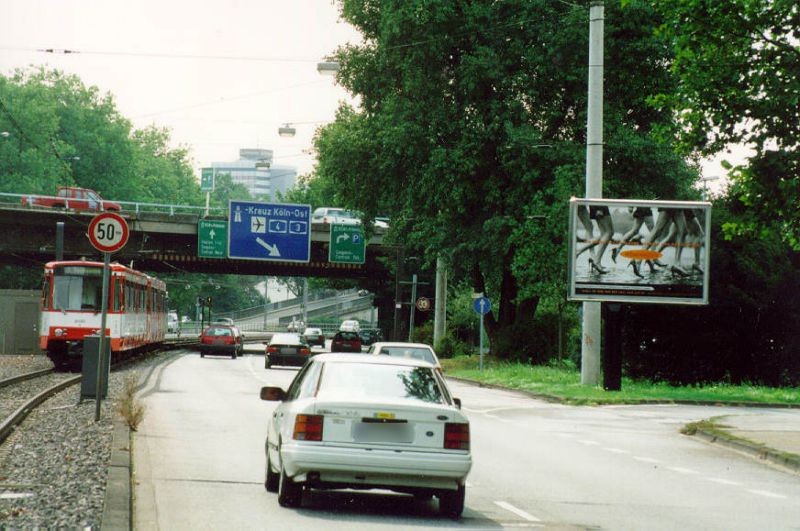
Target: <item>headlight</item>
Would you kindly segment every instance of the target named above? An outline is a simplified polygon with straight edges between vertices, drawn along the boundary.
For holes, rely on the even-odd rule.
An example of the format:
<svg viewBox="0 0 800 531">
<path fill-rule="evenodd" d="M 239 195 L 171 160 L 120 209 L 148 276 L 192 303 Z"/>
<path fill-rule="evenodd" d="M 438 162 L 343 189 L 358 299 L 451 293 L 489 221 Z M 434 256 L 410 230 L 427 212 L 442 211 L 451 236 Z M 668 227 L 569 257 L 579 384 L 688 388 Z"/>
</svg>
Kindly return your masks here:
<svg viewBox="0 0 800 531">
<path fill-rule="evenodd" d="M 60 337 L 66 334 L 65 330 L 63 330 L 59 328 L 58 328 L 54 330 L 54 333 L 56 337 Z"/>
</svg>

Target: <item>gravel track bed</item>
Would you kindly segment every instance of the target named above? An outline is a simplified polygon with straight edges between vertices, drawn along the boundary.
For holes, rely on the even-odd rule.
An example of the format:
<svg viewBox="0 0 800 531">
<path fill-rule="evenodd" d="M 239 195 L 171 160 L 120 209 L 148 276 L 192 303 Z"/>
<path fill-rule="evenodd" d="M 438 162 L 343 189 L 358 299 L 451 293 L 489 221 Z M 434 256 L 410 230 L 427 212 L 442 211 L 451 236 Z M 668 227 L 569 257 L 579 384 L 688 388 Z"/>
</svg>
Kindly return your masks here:
<svg viewBox="0 0 800 531">
<path fill-rule="evenodd" d="M 27 401 L 43 391 L 78 374 L 49 374 L 37 378 L 20 382 L 6 387 L 0 388 L 0 420 L 4 419 Z"/>
<path fill-rule="evenodd" d="M 60 392 L 37 408 L 0 447 L 0 529 L 100 529 L 106 485 L 107 471 L 110 461 L 114 419 L 118 417 L 117 408 L 123 393 L 125 379 L 133 378 L 139 379 L 153 365 L 159 363 L 170 356 L 170 352 L 161 352 L 112 373 L 109 381 L 108 398 L 102 402 L 100 422 L 94 421 L 96 404 L 93 398 L 80 402 L 80 383 Z M 0 355 L 0 379 L 49 366 L 49 359 L 44 367 L 35 366 L 43 361 L 29 358 L 30 365 Z"/>
</svg>

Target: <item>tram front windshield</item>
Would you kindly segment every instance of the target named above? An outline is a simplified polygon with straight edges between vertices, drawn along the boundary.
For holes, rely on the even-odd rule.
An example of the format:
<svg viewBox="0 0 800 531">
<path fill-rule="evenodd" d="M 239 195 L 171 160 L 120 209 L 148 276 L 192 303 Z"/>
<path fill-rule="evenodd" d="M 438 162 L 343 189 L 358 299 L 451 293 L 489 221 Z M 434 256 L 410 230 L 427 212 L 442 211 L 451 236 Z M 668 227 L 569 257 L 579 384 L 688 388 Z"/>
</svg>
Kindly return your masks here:
<svg viewBox="0 0 800 531">
<path fill-rule="evenodd" d="M 77 266 L 58 267 L 54 274 L 53 307 L 59 310 L 102 310 L 101 302 L 102 294 L 102 269 Z"/>
</svg>

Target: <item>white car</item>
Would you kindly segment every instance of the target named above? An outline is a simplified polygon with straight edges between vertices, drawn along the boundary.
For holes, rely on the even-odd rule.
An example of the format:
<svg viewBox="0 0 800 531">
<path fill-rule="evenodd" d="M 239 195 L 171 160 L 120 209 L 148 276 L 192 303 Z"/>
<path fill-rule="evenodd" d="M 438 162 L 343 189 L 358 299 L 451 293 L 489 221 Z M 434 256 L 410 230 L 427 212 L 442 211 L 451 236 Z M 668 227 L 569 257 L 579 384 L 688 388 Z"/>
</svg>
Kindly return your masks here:
<svg viewBox="0 0 800 531">
<path fill-rule="evenodd" d="M 360 225 L 362 216 L 360 212 L 348 210 L 343 208 L 327 207 L 319 207 L 312 212 L 312 223 L 321 224 L 333 224 Z M 376 219 L 373 221 L 375 228 L 388 229 L 388 222 Z"/>
<path fill-rule="evenodd" d="M 344 320 L 341 324 L 338 331 L 345 332 L 360 332 L 360 324 L 358 320 Z"/>
<path fill-rule="evenodd" d="M 393 342 L 376 342 L 371 345 L 367 353 L 377 355 L 386 355 L 394 357 L 409 358 L 423 360 L 429 362 L 441 372 L 441 365 L 435 352 L 431 346 L 423 343 Z"/>
<path fill-rule="evenodd" d="M 438 496 L 441 514 L 458 519 L 464 508 L 466 478 L 471 468 L 469 421 L 461 410 L 460 400 L 453 398 L 444 380 L 431 364 L 420 360 L 353 354 L 321 354 L 312 358 L 297 375 L 286 392 L 278 387 L 262 387 L 261 400 L 280 401 L 271 417 L 265 446 L 266 458 L 266 490 L 277 493 L 280 506 L 296 507 L 301 504 L 303 489 L 386 489 L 422 497 Z"/>
</svg>

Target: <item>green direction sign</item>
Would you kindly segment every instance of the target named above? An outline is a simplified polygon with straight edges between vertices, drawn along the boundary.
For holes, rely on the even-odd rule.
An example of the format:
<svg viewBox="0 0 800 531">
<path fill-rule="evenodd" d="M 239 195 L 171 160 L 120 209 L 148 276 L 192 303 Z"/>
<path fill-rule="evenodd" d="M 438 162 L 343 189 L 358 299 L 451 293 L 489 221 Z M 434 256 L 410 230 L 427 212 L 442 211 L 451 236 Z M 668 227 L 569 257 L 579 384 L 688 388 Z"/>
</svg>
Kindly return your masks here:
<svg viewBox="0 0 800 531">
<path fill-rule="evenodd" d="M 365 252 L 366 244 L 362 227 L 357 225 L 332 224 L 330 232 L 329 257 L 329 262 L 359 264 L 365 263 Z"/>
<path fill-rule="evenodd" d="M 200 188 L 201 192 L 213 192 L 215 184 L 214 179 L 214 168 L 201 168 L 201 179 Z"/>
<path fill-rule="evenodd" d="M 197 251 L 198 257 L 207 258 L 227 258 L 227 244 L 228 222 L 223 220 L 207 220 L 201 219 L 198 223 L 198 227 L 197 232 L 198 236 Z"/>
</svg>

